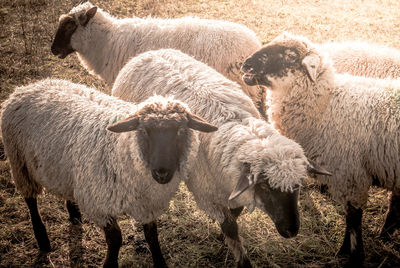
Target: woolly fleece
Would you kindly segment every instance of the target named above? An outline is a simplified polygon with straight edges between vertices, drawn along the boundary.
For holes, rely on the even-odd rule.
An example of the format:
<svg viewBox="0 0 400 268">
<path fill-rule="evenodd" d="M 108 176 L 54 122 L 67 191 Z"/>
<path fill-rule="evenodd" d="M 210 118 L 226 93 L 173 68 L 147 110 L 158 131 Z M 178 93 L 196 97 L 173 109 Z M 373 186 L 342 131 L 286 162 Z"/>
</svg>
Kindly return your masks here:
<svg viewBox="0 0 400 268">
<path fill-rule="evenodd" d="M 48 79 L 16 89 L 3 106 L 1 130 L 6 153 L 9 159 L 14 180 L 18 189 L 24 197 L 36 197 L 43 188 L 67 200 L 75 200 L 83 213 L 101 227 L 105 226 L 110 218 L 123 214 L 130 215 L 139 222 L 146 223 L 153 221 L 167 210 L 170 201 L 177 189 L 183 174 L 176 174 L 168 184 L 161 185 L 155 181 L 142 158 L 137 143 L 138 132 L 134 131 L 117 134 L 105 130 L 108 125 L 144 109 L 157 108 L 154 112 L 156 116 L 168 106 L 178 102 L 156 96 L 139 105 L 126 102 L 81 85 L 61 80 L 52 80 Z M 194 161 L 199 143 L 197 133 L 189 129 L 189 147 L 179 169 L 185 173 L 190 161 Z"/>
<path fill-rule="evenodd" d="M 298 186 L 306 176 L 307 161 L 300 146 L 296 143 L 281 135 L 266 122 L 260 119 L 260 115 L 248 96 L 242 93 L 238 85 L 230 81 L 210 67 L 179 51 L 170 49 L 146 52 L 130 60 L 124 67 L 117 78 L 111 93 L 125 100 L 140 102 L 155 93 L 164 96 L 170 95 L 188 104 L 191 110 L 219 128 L 217 132 L 207 135 L 200 134 L 200 145 L 198 158 L 190 175 L 190 179 L 185 182 L 194 196 L 199 207 L 212 217 L 220 222 L 224 221 L 223 210 L 228 207 L 254 206 L 254 193 L 252 189 L 246 191 L 238 198 L 229 203 L 228 198 L 238 180 L 241 167 L 244 163 L 249 163 L 253 174 L 265 173 L 271 187 L 289 191 Z"/>
<path fill-rule="evenodd" d="M 335 68 L 337 73 L 348 73 L 352 75 L 379 78 L 400 78 L 400 51 L 397 49 L 382 45 L 374 44 L 358 41 L 346 42 L 331 42 L 318 45 L 320 51 L 326 52 L 332 60 L 334 68 Z"/>
<path fill-rule="evenodd" d="M 254 101 L 258 101 L 260 93 L 256 87 L 249 87 L 243 83 L 239 70 L 244 59 L 262 46 L 254 32 L 243 25 L 231 22 L 216 20 L 209 20 L 192 17 L 186 17 L 174 19 L 148 18 L 140 18 L 136 17 L 121 19 L 114 18 L 106 12 L 98 8 L 96 14 L 85 27 L 79 25 L 71 40 L 72 48 L 76 50 L 81 63 L 91 72 L 98 75 L 110 85 L 114 83 L 116 77 L 121 69 L 130 58 L 146 51 L 164 48 L 172 48 L 180 50 L 211 66 L 228 78 L 240 84 L 244 92 L 251 97 Z M 77 19 L 84 12 L 94 6 L 89 1 L 73 8 L 68 14 Z"/>
</svg>

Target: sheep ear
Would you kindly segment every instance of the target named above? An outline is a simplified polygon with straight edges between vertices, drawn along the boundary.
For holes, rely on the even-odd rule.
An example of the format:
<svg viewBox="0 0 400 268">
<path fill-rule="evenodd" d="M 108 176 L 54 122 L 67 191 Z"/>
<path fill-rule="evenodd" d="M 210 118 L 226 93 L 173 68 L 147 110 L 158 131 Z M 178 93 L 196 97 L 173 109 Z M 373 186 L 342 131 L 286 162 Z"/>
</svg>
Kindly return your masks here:
<svg viewBox="0 0 400 268">
<path fill-rule="evenodd" d="M 249 164 L 245 164 L 242 169 L 241 172 L 238 183 L 237 184 L 235 188 L 230 195 L 228 200 L 230 201 L 238 197 L 239 196 L 250 187 L 253 185 L 254 185 L 254 175 L 250 173 L 250 166 Z"/>
<path fill-rule="evenodd" d="M 302 64 L 306 69 L 308 75 L 310 79 L 314 82 L 316 81 L 317 74 L 317 70 L 320 64 L 320 58 L 318 54 L 312 53 L 304 58 L 302 62 Z"/>
<path fill-rule="evenodd" d="M 86 11 L 86 13 L 79 16 L 79 22 L 82 26 L 86 26 L 89 21 L 93 18 L 97 11 L 97 7 L 95 6 Z"/>
<path fill-rule="evenodd" d="M 119 133 L 131 131 L 136 130 L 139 125 L 139 118 L 136 114 L 125 119 L 121 120 L 114 124 L 107 126 L 107 130 L 115 133 Z"/>
<path fill-rule="evenodd" d="M 307 171 L 312 174 L 323 175 L 332 176 L 332 173 L 331 173 L 322 167 L 317 164 L 313 161 L 308 159 L 309 165 L 307 167 Z"/>
<path fill-rule="evenodd" d="M 197 130 L 203 132 L 213 132 L 218 130 L 218 127 L 215 126 L 209 123 L 202 118 L 198 116 L 191 113 L 187 112 L 188 123 L 188 127 L 192 129 Z"/>
</svg>

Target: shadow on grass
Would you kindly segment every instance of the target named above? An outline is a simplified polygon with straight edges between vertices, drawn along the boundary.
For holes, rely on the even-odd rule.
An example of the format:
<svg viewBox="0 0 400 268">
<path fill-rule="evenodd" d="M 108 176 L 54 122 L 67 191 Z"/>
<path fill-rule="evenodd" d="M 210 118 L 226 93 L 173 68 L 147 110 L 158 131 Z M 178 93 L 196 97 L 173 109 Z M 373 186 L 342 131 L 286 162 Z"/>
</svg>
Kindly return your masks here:
<svg viewBox="0 0 400 268">
<path fill-rule="evenodd" d="M 69 229 L 69 253 L 70 267 L 83 267 L 83 257 L 84 249 L 82 245 L 83 231 L 82 224 L 70 224 Z"/>
</svg>

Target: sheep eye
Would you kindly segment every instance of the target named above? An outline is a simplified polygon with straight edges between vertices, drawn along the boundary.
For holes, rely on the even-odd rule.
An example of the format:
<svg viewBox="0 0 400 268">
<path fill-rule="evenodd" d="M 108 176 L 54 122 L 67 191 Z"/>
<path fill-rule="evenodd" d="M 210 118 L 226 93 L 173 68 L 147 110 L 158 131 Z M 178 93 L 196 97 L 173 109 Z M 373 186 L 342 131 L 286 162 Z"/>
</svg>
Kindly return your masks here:
<svg viewBox="0 0 400 268">
<path fill-rule="evenodd" d="M 290 62 L 295 62 L 297 58 L 297 54 L 293 51 L 289 50 L 286 50 L 285 53 L 285 59 Z"/>
<path fill-rule="evenodd" d="M 65 28 L 67 31 L 71 31 L 75 29 L 76 27 L 76 25 L 74 21 L 71 20 L 67 22 L 66 21 Z"/>
<path fill-rule="evenodd" d="M 260 183 L 259 184 L 260 188 L 264 190 L 269 190 L 270 188 L 269 184 L 267 183 L 269 182 L 262 182 Z"/>
</svg>

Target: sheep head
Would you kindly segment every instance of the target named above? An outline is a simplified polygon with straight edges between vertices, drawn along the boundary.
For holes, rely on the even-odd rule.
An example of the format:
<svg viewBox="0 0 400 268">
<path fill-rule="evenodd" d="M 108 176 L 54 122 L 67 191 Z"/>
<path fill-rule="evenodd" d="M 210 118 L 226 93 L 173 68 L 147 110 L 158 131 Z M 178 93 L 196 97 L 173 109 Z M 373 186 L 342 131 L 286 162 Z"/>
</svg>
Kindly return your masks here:
<svg viewBox="0 0 400 268">
<path fill-rule="evenodd" d="M 51 46 L 51 51 L 53 55 L 57 56 L 62 59 L 66 57 L 75 51 L 71 44 L 71 37 L 79 27 L 85 27 L 88 23 L 95 15 L 97 11 L 97 7 L 92 5 L 89 1 L 88 3 L 83 3 L 79 6 L 75 7 L 69 14 L 63 15 L 60 16 L 58 28 L 55 35 L 53 42 Z"/>
<path fill-rule="evenodd" d="M 247 85 L 262 85 L 268 87 L 272 90 L 286 90 L 290 89 L 297 79 L 302 78 L 310 80 L 310 82 L 315 82 L 318 76 L 318 72 L 321 68 L 321 56 L 315 50 L 311 42 L 306 38 L 292 35 L 287 33 L 284 33 L 279 36 L 256 52 L 246 60 L 242 66 L 241 71 L 244 73 L 243 80 Z"/>
<path fill-rule="evenodd" d="M 189 149 L 192 144 L 192 140 L 193 130 L 204 132 L 212 132 L 217 130 L 218 128 L 210 124 L 203 119 L 191 113 L 183 103 L 169 99 L 164 100 L 156 95 L 157 101 L 146 101 L 136 113 L 129 117 L 107 127 L 107 130 L 117 133 L 133 131 L 137 132 L 137 141 L 142 158 L 150 170 L 153 178 L 160 184 L 165 184 L 171 181 L 176 170 L 179 170 L 180 163 L 186 160 Z"/>
<path fill-rule="evenodd" d="M 300 224 L 298 208 L 298 200 L 300 188 L 305 177 L 311 173 L 330 175 L 325 169 L 321 168 L 315 163 L 307 160 L 300 145 L 289 139 L 276 133 L 271 135 L 263 132 L 263 128 L 257 128 L 261 131 L 258 133 L 258 139 L 253 139 L 248 141 L 241 146 L 238 151 L 240 166 L 240 173 L 238 181 L 229 198 L 230 203 L 233 207 L 247 205 L 251 211 L 255 207 L 257 207 L 269 215 L 273 221 L 279 233 L 286 238 L 296 236 Z"/>
</svg>

